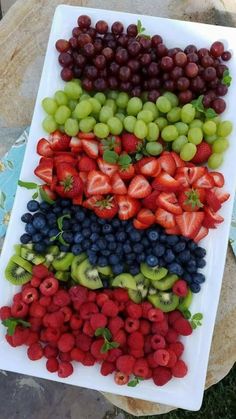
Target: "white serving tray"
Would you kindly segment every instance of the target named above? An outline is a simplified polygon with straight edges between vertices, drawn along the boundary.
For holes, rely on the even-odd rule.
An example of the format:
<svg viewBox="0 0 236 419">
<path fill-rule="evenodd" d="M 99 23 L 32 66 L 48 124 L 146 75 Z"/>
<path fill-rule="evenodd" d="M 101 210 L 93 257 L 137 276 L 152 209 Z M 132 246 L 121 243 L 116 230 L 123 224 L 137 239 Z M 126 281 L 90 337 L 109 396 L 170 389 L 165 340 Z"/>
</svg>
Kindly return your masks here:
<svg viewBox="0 0 236 419">
<path fill-rule="evenodd" d="M 119 386 L 114 383 L 113 376 L 104 377 L 99 374 L 99 366 L 85 367 L 77 364 L 73 375 L 66 379 L 61 379 L 55 374 L 48 373 L 45 367 L 45 360 L 33 362 L 28 360 L 25 347 L 13 348 L 8 345 L 4 338 L 5 328 L 0 325 L 0 369 L 6 370 L 98 390 L 170 405 L 191 410 L 199 410 L 202 401 L 209 354 L 223 275 L 236 181 L 236 168 L 235 164 L 236 150 L 236 136 L 235 129 L 230 138 L 231 142 L 230 149 L 226 152 L 224 163 L 220 169 L 225 177 L 225 188 L 231 195 L 231 199 L 224 204 L 221 214 L 226 220 L 216 230 L 212 230 L 202 243 L 207 250 L 207 265 L 205 271 L 207 280 L 199 294 L 195 295 L 191 309 L 192 313 L 202 312 L 204 316 L 203 326 L 194 331 L 193 335 L 183 339 L 185 347 L 183 359 L 187 362 L 189 369 L 187 376 L 183 379 L 173 379 L 166 385 L 162 387 L 155 386 L 151 380 L 140 383 L 137 387 Z M 88 8 L 61 5 L 57 7 L 54 17 L 37 98 L 27 147 L 20 178 L 29 181 L 39 181 L 33 174 L 33 170 L 37 164 L 38 158 L 35 150 L 38 139 L 46 134 L 40 126 L 45 113 L 41 108 L 41 100 L 46 96 L 53 95 L 55 91 L 63 87 L 64 83 L 60 78 L 60 67 L 57 60 L 58 54 L 54 47 L 57 38 L 70 38 L 72 28 L 76 25 L 77 17 L 82 14 L 90 15 L 93 23 L 102 18 L 110 24 L 117 20 L 121 20 L 125 26 L 140 19 L 148 34 L 160 33 L 168 47 L 184 47 L 188 44 L 194 44 L 198 47 L 208 47 L 216 40 L 222 40 L 227 48 L 233 52 L 233 58 L 230 64 L 230 71 L 233 81 L 227 96 L 227 110 L 222 117 L 235 121 L 236 73 L 236 66 L 235 62 L 236 52 L 236 29 L 146 16 Z M 0 306 L 10 304 L 17 288 L 4 279 L 4 270 L 8 260 L 12 254 L 14 244 L 18 242 L 24 228 L 23 224 L 20 220 L 20 216 L 26 211 L 26 203 L 31 197 L 32 193 L 22 188 L 18 187 L 11 217 L 1 257 L 0 270 L 0 281 L 1 285 L 0 300 Z"/>
</svg>

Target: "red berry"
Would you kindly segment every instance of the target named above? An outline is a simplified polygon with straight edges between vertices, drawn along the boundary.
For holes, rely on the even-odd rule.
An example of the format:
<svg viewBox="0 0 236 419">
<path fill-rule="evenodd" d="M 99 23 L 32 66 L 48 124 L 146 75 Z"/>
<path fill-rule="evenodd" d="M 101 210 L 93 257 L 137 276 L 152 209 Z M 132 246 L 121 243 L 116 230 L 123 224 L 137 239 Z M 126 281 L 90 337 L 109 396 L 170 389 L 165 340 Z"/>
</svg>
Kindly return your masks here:
<svg viewBox="0 0 236 419">
<path fill-rule="evenodd" d="M 109 297 L 104 293 L 100 293 L 102 294 L 98 294 L 97 297 L 96 301 L 98 306 L 101 307 L 102 307 L 105 302 L 109 300 Z"/>
<path fill-rule="evenodd" d="M 41 296 L 39 299 L 40 306 L 41 305 L 43 306 L 46 307 L 50 306 L 52 302 L 52 298 L 49 296 Z"/>
<path fill-rule="evenodd" d="M 134 366 L 135 362 L 135 358 L 133 356 L 127 355 L 122 355 L 116 360 L 116 364 L 117 370 L 125 374 L 129 375 L 134 372 L 133 371 Z"/>
<path fill-rule="evenodd" d="M 59 359 L 64 362 L 70 362 L 71 360 L 70 352 L 59 352 Z"/>
<path fill-rule="evenodd" d="M 147 360 L 147 362 L 150 368 L 152 368 L 152 369 L 157 367 L 158 366 L 158 362 L 156 360 L 154 356 L 154 353 L 149 353 L 151 354 L 148 354 L 146 358 Z"/>
<path fill-rule="evenodd" d="M 151 337 L 151 345 L 153 350 L 162 349 L 164 349 L 166 346 L 165 338 L 163 336 L 156 334 Z"/>
<path fill-rule="evenodd" d="M 163 313 L 160 309 L 156 308 L 151 308 L 148 312 L 148 319 L 152 322 L 160 322 L 164 320 L 164 315 Z"/>
<path fill-rule="evenodd" d="M 170 343 L 168 349 L 174 350 L 172 351 L 175 352 L 175 353 L 178 359 L 181 356 L 184 350 L 184 346 L 181 341 L 180 343 L 178 340 L 178 342 L 172 343 Z"/>
<path fill-rule="evenodd" d="M 4 306 L 0 308 L 0 318 L 1 320 L 5 320 L 10 317 L 11 317 L 11 307 L 7 306 Z"/>
<path fill-rule="evenodd" d="M 81 349 L 77 348 L 73 348 L 70 353 L 71 360 L 74 361 L 80 362 L 82 363 L 85 357 L 85 351 L 84 353 Z"/>
<path fill-rule="evenodd" d="M 65 323 L 69 322 L 72 315 L 72 311 L 70 307 L 66 306 L 62 306 L 64 307 L 61 307 L 60 312 L 63 314 L 64 318 L 64 323 Z"/>
<path fill-rule="evenodd" d="M 57 359 L 52 357 L 51 358 L 47 360 L 46 364 L 46 368 L 49 372 L 53 373 L 57 371 L 58 371 L 59 364 Z"/>
<path fill-rule="evenodd" d="M 46 313 L 46 309 L 43 305 L 42 307 L 39 302 L 34 302 L 30 305 L 29 314 L 32 316 L 38 318 L 42 318 Z"/>
<path fill-rule="evenodd" d="M 108 328 L 112 334 L 114 336 L 118 331 L 124 327 L 124 320 L 121 318 L 119 317 L 109 318 Z"/>
<path fill-rule="evenodd" d="M 29 359 L 33 361 L 41 359 L 43 356 L 43 349 L 40 343 L 34 343 L 28 347 L 27 354 Z"/>
<path fill-rule="evenodd" d="M 134 332 L 138 330 L 140 326 L 140 321 L 137 319 L 132 318 L 128 317 L 125 321 L 125 330 L 129 333 L 130 333 Z"/>
<path fill-rule="evenodd" d="M 121 348 L 126 344 L 126 334 L 124 330 L 125 329 L 120 329 L 113 337 L 113 341 L 117 342 Z"/>
<path fill-rule="evenodd" d="M 66 290 L 60 289 L 53 295 L 53 303 L 59 306 L 59 307 L 63 307 L 69 305 L 71 301 L 71 299 L 69 294 Z"/>
<path fill-rule="evenodd" d="M 57 328 L 59 328 L 63 325 L 64 321 L 64 317 L 62 312 L 60 311 L 56 311 L 58 312 L 51 313 L 47 315 L 48 327 Z"/>
<path fill-rule="evenodd" d="M 171 370 L 174 377 L 180 378 L 184 377 L 187 373 L 188 372 L 188 368 L 184 361 L 182 360 L 178 360 L 174 366 Z"/>
<path fill-rule="evenodd" d="M 35 332 L 38 332 L 41 328 L 42 322 L 42 318 L 40 318 L 30 317 L 28 320 L 31 326 L 30 327 L 31 330 Z"/>
<path fill-rule="evenodd" d="M 167 362 L 167 367 L 170 368 L 174 367 L 177 361 L 177 357 L 174 351 L 170 349 L 167 349 L 170 357 L 168 363 Z"/>
<path fill-rule="evenodd" d="M 94 357 L 93 358 L 92 354 L 88 353 L 86 353 L 84 358 L 82 362 L 83 365 L 86 366 L 92 366 L 94 365 L 96 361 Z"/>
<path fill-rule="evenodd" d="M 69 294 L 71 298 L 72 302 L 77 302 L 75 303 L 81 304 L 87 301 L 88 297 L 88 289 L 84 287 L 77 285 L 78 286 L 74 286 L 69 289 Z"/>
<path fill-rule="evenodd" d="M 145 301 L 141 303 L 142 311 L 142 317 L 149 319 L 148 318 L 148 314 L 149 310 L 153 308 L 152 304 L 147 301 Z"/>
<path fill-rule="evenodd" d="M 56 305 L 53 303 L 51 303 L 47 308 L 47 312 L 49 313 L 53 313 L 58 311 L 60 307 Z"/>
<path fill-rule="evenodd" d="M 113 290 L 113 296 L 116 301 L 121 302 L 125 302 L 129 301 L 129 296 L 127 290 L 121 288 L 117 288 Z"/>
<path fill-rule="evenodd" d="M 48 268 L 42 264 L 38 264 L 40 265 L 34 265 L 32 269 L 32 275 L 38 277 L 36 278 L 42 279 L 47 277 L 49 273 Z"/>
<path fill-rule="evenodd" d="M 90 350 L 92 355 L 98 360 L 105 360 L 107 357 L 107 352 L 103 353 L 101 351 L 104 344 L 104 340 L 102 339 L 97 339 L 92 343 L 91 348 Z"/>
<path fill-rule="evenodd" d="M 73 371 L 73 367 L 71 363 L 69 362 L 61 362 L 59 365 L 58 372 L 58 376 L 61 378 L 65 378 L 71 375 L 72 375 Z"/>
<path fill-rule="evenodd" d="M 107 361 L 111 362 L 115 362 L 117 358 L 121 356 L 122 354 L 122 350 L 118 348 L 114 348 L 110 350 L 109 350 L 107 358 Z"/>
<path fill-rule="evenodd" d="M 101 312 L 106 316 L 109 317 L 116 317 L 118 314 L 118 307 L 116 303 L 110 300 L 108 300 L 103 304 Z"/>
<path fill-rule="evenodd" d="M 129 381 L 129 375 L 125 374 L 121 372 L 117 371 L 115 374 L 114 379 L 116 383 L 116 384 L 121 385 L 126 385 Z"/>
<path fill-rule="evenodd" d="M 82 319 L 80 319 L 79 315 L 75 314 L 73 314 L 70 319 L 70 328 L 73 330 L 77 330 L 81 328 L 83 321 L 82 323 Z"/>
<path fill-rule="evenodd" d="M 145 380 L 149 374 L 149 367 L 147 362 L 146 359 L 142 358 L 136 360 L 133 368 L 133 372 L 135 376 L 144 378 Z"/>
<path fill-rule="evenodd" d="M 151 339 L 152 336 L 150 335 L 146 337 L 145 336 L 144 350 L 145 354 L 148 354 L 152 352 Z"/>
<path fill-rule="evenodd" d="M 50 358 L 57 357 L 58 353 L 58 349 L 57 348 L 50 345 L 46 345 L 44 348 L 44 356 L 49 359 Z"/>
<path fill-rule="evenodd" d="M 65 333 L 61 335 L 58 341 L 58 349 L 62 352 L 67 352 L 71 351 L 75 344 L 75 340 L 74 336 L 70 333 Z"/>
<path fill-rule="evenodd" d="M 135 349 L 131 348 L 130 350 L 129 348 L 129 354 L 133 356 L 133 357 L 137 359 L 138 358 L 142 358 L 144 357 L 144 353 L 143 349 Z"/>
<path fill-rule="evenodd" d="M 7 333 L 5 336 L 5 338 L 6 340 L 10 346 L 15 347 L 17 346 L 13 343 L 13 337 L 8 335 Z"/>
<path fill-rule="evenodd" d="M 142 307 L 138 304 L 131 302 L 129 302 L 126 307 L 126 310 L 129 317 L 135 319 L 139 319 L 142 315 Z"/>
<path fill-rule="evenodd" d="M 164 320 L 160 322 L 153 322 L 152 325 L 152 333 L 157 334 L 161 334 L 159 335 L 165 336 L 168 331 L 168 323 L 166 319 L 164 317 Z"/>
<path fill-rule="evenodd" d="M 57 342 L 61 334 L 60 330 L 59 329 L 51 328 L 48 327 L 44 332 L 45 340 L 50 343 L 55 342 Z"/>
<path fill-rule="evenodd" d="M 42 281 L 41 280 L 41 279 L 35 276 L 33 276 L 30 282 L 31 286 L 35 288 L 38 288 L 40 285 Z"/>
<path fill-rule="evenodd" d="M 144 346 L 144 338 L 142 334 L 140 332 L 136 331 L 136 332 L 131 333 L 128 337 L 127 341 L 130 348 L 137 349 L 142 349 Z"/>
<path fill-rule="evenodd" d="M 173 293 L 180 297 L 185 297 L 188 293 L 188 287 L 186 281 L 179 279 L 181 280 L 176 281 L 172 288 Z"/>
<path fill-rule="evenodd" d="M 11 308 L 11 316 L 17 318 L 25 318 L 28 313 L 28 305 L 21 301 L 19 302 L 14 302 Z"/>
<path fill-rule="evenodd" d="M 103 361 L 101 367 L 100 371 L 101 375 L 106 376 L 113 373 L 115 370 L 116 369 L 115 364 L 107 361 Z"/>
<path fill-rule="evenodd" d="M 175 321 L 181 317 L 182 317 L 182 313 L 180 311 L 176 310 L 175 310 L 171 312 L 170 312 L 168 317 L 168 321 L 170 325 L 173 325 Z"/>
<path fill-rule="evenodd" d="M 91 302 L 96 302 L 96 296 L 97 296 L 96 292 L 92 291 L 89 291 L 88 296 L 88 301 Z"/>
<path fill-rule="evenodd" d="M 140 322 L 139 331 L 144 335 L 149 335 L 151 331 L 151 326 L 149 322 L 150 321 L 144 320 L 146 319 L 141 319 Z"/>
<path fill-rule="evenodd" d="M 165 336 L 166 341 L 169 343 L 175 343 L 177 340 L 179 335 L 178 334 L 174 329 L 170 328 L 169 329 L 166 335 Z"/>
<path fill-rule="evenodd" d="M 153 379 L 154 383 L 158 386 L 162 386 L 166 384 L 167 382 L 171 380 L 172 376 L 171 370 L 165 367 L 159 366 L 153 370 Z"/>
<path fill-rule="evenodd" d="M 187 319 L 184 319 L 183 317 L 176 320 L 173 325 L 174 328 L 180 335 L 187 336 L 192 334 L 192 327 L 190 323 Z"/>
<path fill-rule="evenodd" d="M 81 303 L 80 310 L 80 315 L 83 320 L 89 320 L 92 315 L 98 313 L 98 308 L 96 304 L 92 302 L 87 302 L 82 304 Z"/>
<path fill-rule="evenodd" d="M 96 331 L 97 328 L 105 328 L 107 324 L 107 319 L 105 315 L 101 313 L 97 313 L 97 314 L 92 315 L 90 319 L 90 323 L 93 331 Z"/>
<path fill-rule="evenodd" d="M 27 304 L 31 304 L 33 302 L 38 300 L 39 296 L 38 291 L 37 292 L 36 288 L 31 287 L 22 291 L 22 301 L 26 303 Z"/>
<path fill-rule="evenodd" d="M 12 341 L 14 346 L 20 346 L 24 344 L 25 344 L 30 332 L 28 328 L 27 329 L 21 326 L 17 326 L 14 333 L 12 337 Z"/>
<path fill-rule="evenodd" d="M 92 337 L 94 336 L 94 330 L 91 325 L 89 320 L 86 320 L 84 323 L 83 328 L 83 332 L 84 334 L 89 336 Z"/>
<path fill-rule="evenodd" d="M 165 366 L 168 364 L 170 357 L 170 356 L 167 350 L 163 349 L 158 349 L 158 350 L 154 352 L 154 358 L 158 364 L 158 365 Z"/>
<path fill-rule="evenodd" d="M 39 341 L 39 337 L 38 333 L 31 330 L 29 330 L 29 334 L 25 342 L 26 345 L 29 346 Z"/>
<path fill-rule="evenodd" d="M 22 293 L 20 292 L 18 293 L 16 293 L 13 297 L 13 302 L 20 303 L 18 302 L 22 301 Z"/>
<path fill-rule="evenodd" d="M 92 341 L 91 337 L 88 336 L 83 333 L 79 333 L 77 337 L 76 338 L 76 346 L 80 349 L 85 352 L 89 351 L 92 343 Z"/>
<path fill-rule="evenodd" d="M 59 283 L 57 279 L 53 277 L 48 277 L 43 280 L 44 281 L 40 284 L 40 288 L 39 286 L 41 293 L 45 296 L 50 296 L 54 295 L 57 291 L 59 287 Z"/>
</svg>

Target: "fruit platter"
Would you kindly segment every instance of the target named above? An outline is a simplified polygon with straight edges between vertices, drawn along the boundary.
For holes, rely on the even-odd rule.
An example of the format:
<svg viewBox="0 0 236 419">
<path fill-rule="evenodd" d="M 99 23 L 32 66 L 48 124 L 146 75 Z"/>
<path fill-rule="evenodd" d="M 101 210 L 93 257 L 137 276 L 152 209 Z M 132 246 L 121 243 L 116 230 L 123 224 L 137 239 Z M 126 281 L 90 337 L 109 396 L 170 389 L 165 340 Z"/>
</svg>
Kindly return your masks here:
<svg viewBox="0 0 236 419">
<path fill-rule="evenodd" d="M 1 257 L 0 332 L 0 368 L 56 381 L 198 411 L 201 406 L 211 342 L 223 275 L 234 194 L 236 183 L 233 98 L 235 94 L 235 29 L 108 11 L 93 9 L 59 5 L 55 12 L 27 147 L 10 222 Z"/>
</svg>

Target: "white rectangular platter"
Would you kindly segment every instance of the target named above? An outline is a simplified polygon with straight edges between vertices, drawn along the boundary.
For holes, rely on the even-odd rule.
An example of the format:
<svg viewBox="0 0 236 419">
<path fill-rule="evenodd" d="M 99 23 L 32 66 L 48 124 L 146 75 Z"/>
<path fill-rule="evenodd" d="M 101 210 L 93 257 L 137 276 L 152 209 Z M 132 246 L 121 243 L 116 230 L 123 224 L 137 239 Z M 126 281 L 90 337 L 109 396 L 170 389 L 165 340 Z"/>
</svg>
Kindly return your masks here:
<svg viewBox="0 0 236 419">
<path fill-rule="evenodd" d="M 220 214 L 226 219 L 216 230 L 212 230 L 202 244 L 207 250 L 207 265 L 205 271 L 207 279 L 200 293 L 195 295 L 191 309 L 193 313 L 202 312 L 204 316 L 203 326 L 194 331 L 193 335 L 184 339 L 185 350 L 183 359 L 187 362 L 189 369 L 187 376 L 183 379 L 173 379 L 163 387 L 156 387 L 151 380 L 141 383 L 136 387 L 119 386 L 114 383 L 113 376 L 104 377 L 99 374 L 99 366 L 90 367 L 76 366 L 74 374 L 67 379 L 61 379 L 55 374 L 48 373 L 45 367 L 45 360 L 34 362 L 29 361 L 26 355 L 25 347 L 13 348 L 8 345 L 4 338 L 5 329 L 0 326 L 0 369 L 11 371 L 93 389 L 170 405 L 196 411 L 201 407 L 211 341 L 220 293 L 225 261 L 236 180 L 236 168 L 235 164 L 236 150 L 236 134 L 234 129 L 230 139 L 230 149 L 226 152 L 224 163 L 220 169 L 225 177 L 225 189 L 231 194 L 231 198 L 224 206 Z M 125 26 L 140 19 L 148 34 L 160 33 L 168 47 L 184 47 L 188 44 L 194 44 L 198 47 L 209 47 L 214 40 L 222 40 L 227 48 L 234 54 L 230 64 L 230 71 L 233 81 L 226 98 L 227 102 L 227 109 L 223 115 L 224 119 L 234 121 L 236 89 L 236 47 L 235 43 L 236 35 L 236 29 L 146 16 L 111 11 L 60 5 L 56 10 L 53 21 L 43 70 L 37 98 L 25 157 L 20 178 L 29 181 L 38 181 L 32 174 L 38 160 L 35 149 L 37 140 L 45 135 L 40 123 L 45 115 L 41 107 L 41 100 L 46 96 L 50 96 L 64 84 L 60 78 L 60 69 L 57 59 L 58 54 L 54 46 L 57 39 L 70 37 L 72 28 L 76 25 L 77 17 L 81 14 L 87 14 L 91 16 L 93 23 L 102 18 L 110 24 L 117 20 L 121 20 Z M 19 241 L 20 236 L 23 232 L 23 224 L 20 220 L 20 216 L 25 212 L 27 202 L 31 197 L 31 192 L 18 187 L 10 222 L 1 257 L 0 272 L 0 306 L 10 304 L 17 289 L 4 279 L 4 270 L 7 262 L 13 252 L 13 245 Z"/>
</svg>

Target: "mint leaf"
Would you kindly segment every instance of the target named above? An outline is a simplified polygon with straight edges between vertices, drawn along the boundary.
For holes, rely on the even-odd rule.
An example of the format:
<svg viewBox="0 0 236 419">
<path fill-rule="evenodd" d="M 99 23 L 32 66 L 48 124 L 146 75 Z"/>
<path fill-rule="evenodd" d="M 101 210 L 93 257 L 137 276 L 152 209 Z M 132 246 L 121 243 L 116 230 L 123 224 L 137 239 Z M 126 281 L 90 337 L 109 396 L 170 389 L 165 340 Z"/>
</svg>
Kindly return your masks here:
<svg viewBox="0 0 236 419">
<path fill-rule="evenodd" d="M 205 114 L 206 118 L 210 119 L 215 118 L 218 114 L 213 110 L 215 109 L 209 108 L 207 110 L 206 108 Z"/>
<path fill-rule="evenodd" d="M 31 323 L 21 319 L 17 319 L 17 322 L 23 326 L 24 327 L 30 327 L 31 325 Z"/>
<path fill-rule="evenodd" d="M 60 235 L 62 233 L 58 233 L 57 235 L 51 237 L 50 240 L 52 242 L 56 240 Z"/>
<path fill-rule="evenodd" d="M 190 323 L 193 329 L 196 329 L 197 327 L 196 323 L 194 321 L 190 321 Z"/>
<path fill-rule="evenodd" d="M 117 342 L 109 342 L 110 348 L 110 349 L 117 348 L 119 347 L 119 343 Z"/>
<path fill-rule="evenodd" d="M 192 320 L 202 320 L 203 318 L 203 314 L 201 313 L 196 313 L 192 316 Z"/>
<path fill-rule="evenodd" d="M 37 191 L 32 195 L 32 199 L 37 199 L 39 194 L 38 195 L 38 191 Z"/>
<path fill-rule="evenodd" d="M 110 340 L 112 336 L 110 330 L 107 328 L 97 328 L 95 332 L 95 335 L 96 337 L 101 336 L 105 338 L 103 339 Z"/>
<path fill-rule="evenodd" d="M 23 320 L 21 319 L 9 318 L 4 320 L 3 319 L 2 323 L 6 328 L 7 326 L 7 333 L 9 336 L 13 336 L 15 332 L 16 327 L 19 323 L 20 324 L 24 327 L 30 327 L 30 323 Z"/>
<path fill-rule="evenodd" d="M 118 158 L 118 154 L 115 152 L 111 150 L 106 150 L 103 154 L 103 159 L 107 162 L 113 164 L 115 164 L 116 163 Z"/>
<path fill-rule="evenodd" d="M 142 25 L 141 20 L 138 19 L 137 23 L 137 27 L 138 35 L 142 30 Z"/>
<path fill-rule="evenodd" d="M 110 350 L 110 346 L 109 342 L 105 341 L 102 347 L 101 348 L 100 352 L 103 353 L 105 353 L 109 351 Z"/>
<path fill-rule="evenodd" d="M 201 95 L 196 99 L 191 102 L 191 103 L 195 109 L 199 111 L 200 112 L 204 112 L 203 99 L 203 97 L 205 96 Z"/>
<path fill-rule="evenodd" d="M 62 216 L 57 219 L 57 224 L 60 231 L 62 231 L 63 227 L 63 220 L 66 218 L 70 219 L 72 217 L 68 214 L 66 214 Z"/>
<path fill-rule="evenodd" d="M 39 189 L 40 195 L 43 201 L 44 201 L 50 204 L 54 204 L 55 202 L 56 201 L 52 200 L 42 188 L 41 186 Z"/>
<path fill-rule="evenodd" d="M 64 239 L 62 236 L 62 235 L 60 232 L 58 239 L 60 243 L 66 246 L 70 246 L 69 245 Z"/>
<path fill-rule="evenodd" d="M 146 28 L 143 27 L 141 22 L 142 21 L 138 19 L 137 24 L 137 36 L 135 37 L 141 36 L 146 38 L 148 39 L 152 38 L 148 35 L 144 34 L 144 33 L 146 29 Z"/>
<path fill-rule="evenodd" d="M 141 381 L 145 380 L 144 379 L 140 377 L 135 377 L 133 380 L 129 381 L 128 386 L 131 387 L 136 387 L 140 382 Z"/>
<path fill-rule="evenodd" d="M 222 83 L 223 84 L 229 87 L 232 81 L 232 77 L 230 75 L 229 70 L 225 70 L 223 74 L 223 77 L 221 81 Z"/>
<path fill-rule="evenodd" d="M 37 189 L 38 187 L 38 185 L 36 183 L 32 182 L 27 182 L 19 180 L 18 181 L 18 185 L 27 189 Z"/>
<path fill-rule="evenodd" d="M 120 166 L 125 167 L 123 166 L 128 166 L 132 161 L 131 157 L 127 154 L 122 154 L 124 155 L 119 156 L 118 162 Z"/>
</svg>

